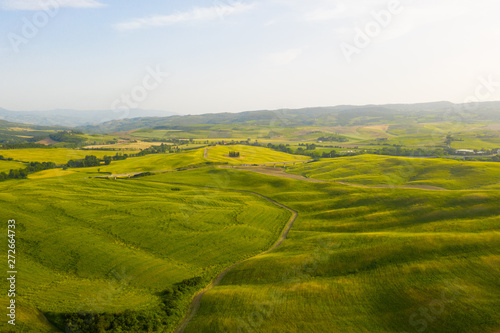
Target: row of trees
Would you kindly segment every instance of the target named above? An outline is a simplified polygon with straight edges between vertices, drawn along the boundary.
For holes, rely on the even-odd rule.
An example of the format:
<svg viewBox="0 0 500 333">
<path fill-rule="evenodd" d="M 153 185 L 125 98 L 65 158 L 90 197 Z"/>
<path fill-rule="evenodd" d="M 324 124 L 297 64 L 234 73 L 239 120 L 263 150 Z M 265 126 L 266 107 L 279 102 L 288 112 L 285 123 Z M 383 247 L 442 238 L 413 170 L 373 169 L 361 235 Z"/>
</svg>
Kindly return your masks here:
<svg viewBox="0 0 500 333">
<path fill-rule="evenodd" d="M 57 166 L 55 163 L 51 162 L 30 162 L 26 168 L 23 170 L 25 170 L 29 173 L 33 173 L 41 171 L 46 170 L 57 168 Z"/>
<path fill-rule="evenodd" d="M 177 151 L 179 147 L 172 147 L 172 145 L 168 145 L 163 143 L 161 145 L 157 146 L 152 146 L 148 148 L 142 150 L 138 153 L 134 155 L 137 156 L 144 156 L 150 154 L 170 153 L 174 150 Z"/>
<path fill-rule="evenodd" d="M 72 130 L 74 131 L 61 131 L 54 134 L 50 134 L 49 137 L 53 140 L 57 142 L 62 142 L 67 144 L 64 146 L 76 148 L 77 147 L 81 147 L 85 143 L 86 139 L 85 137 L 82 137 L 83 132 L 76 131 Z"/>
<path fill-rule="evenodd" d="M 74 160 L 70 160 L 66 165 L 66 167 L 73 168 L 78 168 L 91 167 L 100 166 L 101 164 L 101 160 L 99 160 L 96 156 L 92 155 L 88 155 L 83 159 Z"/>
<path fill-rule="evenodd" d="M 350 140 L 345 137 L 338 135 L 335 136 L 323 137 L 318 138 L 318 141 L 329 142 L 333 141 L 338 142 L 350 142 L 348 141 Z"/>
<path fill-rule="evenodd" d="M 10 169 L 9 173 L 1 172 L 0 175 L 0 181 L 3 181 L 11 179 L 26 179 L 30 173 L 32 173 L 55 168 L 58 166 L 52 162 L 31 162 L 23 169 Z"/>
<path fill-rule="evenodd" d="M 367 149 L 366 152 L 368 153 L 380 155 L 399 156 L 428 156 L 439 157 L 447 155 L 451 155 L 455 151 L 451 149 L 436 148 L 432 149 L 416 148 L 416 149 L 401 147 L 403 146 L 385 146 L 379 149 Z"/>
<path fill-rule="evenodd" d="M 52 148 L 48 146 L 43 144 L 31 142 L 23 142 L 21 143 L 3 143 L 2 145 L 2 149 L 7 149 L 5 150 L 12 149 L 19 149 L 38 148 Z"/>
<path fill-rule="evenodd" d="M 302 147 L 306 147 L 305 151 L 306 150 L 315 150 L 317 147 L 317 145 L 313 143 L 314 144 L 305 143 L 307 144 L 300 143 L 299 145 L 299 149 L 304 150 Z"/>
<path fill-rule="evenodd" d="M 26 179 L 28 175 L 28 172 L 24 169 L 12 169 L 8 172 L 10 173 L 1 172 L 0 175 L 0 181 L 4 181 L 10 179 Z"/>
</svg>

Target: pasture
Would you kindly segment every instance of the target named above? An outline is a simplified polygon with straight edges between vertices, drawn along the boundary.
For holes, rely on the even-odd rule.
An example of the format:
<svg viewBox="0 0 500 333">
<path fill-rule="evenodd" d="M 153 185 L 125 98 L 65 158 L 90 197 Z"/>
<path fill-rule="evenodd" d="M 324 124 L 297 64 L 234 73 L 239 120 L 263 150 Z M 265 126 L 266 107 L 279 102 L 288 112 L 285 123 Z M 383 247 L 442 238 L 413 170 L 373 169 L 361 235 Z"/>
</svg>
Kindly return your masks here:
<svg viewBox="0 0 500 333">
<path fill-rule="evenodd" d="M 183 183 L 208 185 L 206 176 L 210 174 L 226 180 L 223 187 L 256 191 L 283 203 L 299 212 L 299 217 L 284 244 L 274 252 L 251 259 L 232 269 L 217 287 L 205 294 L 198 313 L 187 327 L 186 332 L 230 332 L 234 331 L 283 332 L 418 332 L 424 330 L 431 332 L 494 332 L 500 325 L 500 318 L 497 311 L 500 303 L 500 287 L 497 282 L 500 271 L 500 208 L 497 204 L 500 194 L 495 191 L 426 191 L 414 189 L 365 189 L 325 183 L 309 183 L 296 180 L 280 179 L 253 173 L 228 169 L 211 169 L 153 176 L 147 178 L 158 183 L 175 181 Z"/>
<path fill-rule="evenodd" d="M 275 241 L 289 217 L 289 212 L 255 195 L 242 193 L 153 183 L 142 180 L 119 181 L 99 179 L 83 179 L 80 174 L 74 173 L 65 176 L 5 182 L 0 184 L 0 203 L 4 218 L 16 218 L 18 284 L 17 301 L 25 311 L 17 323 L 26 332 L 42 332 L 52 330 L 41 314 L 85 311 L 115 313 L 127 310 L 142 311 L 153 314 L 161 310 L 159 293 L 186 279 L 201 277 L 205 282 L 221 270 L 232 263 L 256 254 L 266 249 Z M 169 318 L 168 325 L 174 325 L 184 312 L 191 295 L 185 294 Z M 0 296 L 2 305 L 7 301 L 7 294 Z M 0 330 L 7 330 L 5 321 L 0 324 Z"/>
<path fill-rule="evenodd" d="M 288 172 L 331 182 L 317 183 L 260 174 L 243 170 L 207 166 L 206 162 L 234 165 L 307 160 L 304 156 L 291 155 L 253 146 L 216 146 L 199 149 L 170 154 L 156 154 L 116 161 L 107 166 L 62 170 L 47 170 L 29 175 L 29 180 L 12 180 L 0 183 L 0 201 L 5 219 L 17 219 L 19 326 L 26 332 L 51 332 L 58 331 L 44 318 L 57 318 L 57 314 L 81 312 L 118 314 L 133 310 L 145 318 L 153 318 L 163 311 L 165 293 L 187 279 L 201 278 L 200 290 L 222 270 L 243 259 L 250 259 L 230 270 L 218 285 L 203 296 L 199 310 L 184 332 L 454 332 L 493 332 L 500 327 L 498 312 L 500 305 L 500 206 L 500 163 L 464 162 L 441 159 L 418 159 L 368 155 L 331 159 L 286 168 Z M 290 216 L 289 212 L 253 194 L 240 191 L 251 191 L 268 197 L 297 211 L 299 216 L 283 244 L 271 253 L 258 255 L 274 243 Z M 186 312 L 195 288 L 181 294 L 163 324 L 171 332 Z M 131 179 L 85 179 L 105 172 L 115 174 L 194 167 L 205 167 Z M 63 149 L 22 149 L 31 160 L 67 159 Z M 427 185 L 443 187 L 446 191 L 394 188 L 368 188 L 347 186 L 333 181 L 364 185 Z M 240 152 L 240 158 L 228 157 L 230 151 Z M 0 305 L 6 305 L 7 297 L 2 295 Z M 7 330 L 6 323 L 0 323 L 0 330 Z"/>
<path fill-rule="evenodd" d="M 222 145 L 218 145 L 213 147 L 209 147 L 207 151 L 207 158 L 209 161 L 233 164 L 257 164 L 279 162 L 283 162 L 306 161 L 310 159 L 307 156 L 293 155 L 268 149 L 267 148 L 242 145 L 226 146 Z M 228 156 L 231 151 L 240 152 L 240 157 L 234 158 Z"/>
<path fill-rule="evenodd" d="M 397 186 L 408 185 L 424 185 L 440 187 L 452 190 L 481 189 L 500 189 L 500 163 L 494 162 L 471 162 L 442 159 L 413 158 L 369 155 L 356 156 L 331 159 L 323 159 L 317 162 L 288 167 L 287 172 L 321 180 L 343 182 L 362 185 L 393 185 Z"/>
<path fill-rule="evenodd" d="M 0 150 L 0 154 L 6 158 L 11 158 L 16 161 L 29 162 L 53 162 L 57 164 L 64 164 L 73 159 L 82 159 L 89 155 L 93 155 L 99 158 L 101 158 L 107 155 L 110 156 L 114 155 L 118 152 L 109 151 L 91 150 L 80 150 L 65 148 L 34 148 L 32 149 L 12 149 Z"/>
<path fill-rule="evenodd" d="M 26 164 L 14 161 L 10 161 L 0 160 L 0 172 L 4 172 L 7 173 L 12 169 L 16 170 L 17 169 L 21 169 L 26 167 Z"/>
</svg>

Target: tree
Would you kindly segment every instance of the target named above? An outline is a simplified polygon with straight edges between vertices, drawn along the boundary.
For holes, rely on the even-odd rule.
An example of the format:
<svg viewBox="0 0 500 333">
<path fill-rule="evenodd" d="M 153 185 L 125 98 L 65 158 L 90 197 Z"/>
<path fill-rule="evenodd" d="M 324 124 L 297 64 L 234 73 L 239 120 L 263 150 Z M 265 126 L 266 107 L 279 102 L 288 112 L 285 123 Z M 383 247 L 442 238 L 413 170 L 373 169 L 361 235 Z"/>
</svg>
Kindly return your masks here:
<svg viewBox="0 0 500 333">
<path fill-rule="evenodd" d="M 449 134 L 446 136 L 445 143 L 448 147 L 451 147 L 451 143 L 454 141 L 452 136 L 453 135 Z"/>
</svg>

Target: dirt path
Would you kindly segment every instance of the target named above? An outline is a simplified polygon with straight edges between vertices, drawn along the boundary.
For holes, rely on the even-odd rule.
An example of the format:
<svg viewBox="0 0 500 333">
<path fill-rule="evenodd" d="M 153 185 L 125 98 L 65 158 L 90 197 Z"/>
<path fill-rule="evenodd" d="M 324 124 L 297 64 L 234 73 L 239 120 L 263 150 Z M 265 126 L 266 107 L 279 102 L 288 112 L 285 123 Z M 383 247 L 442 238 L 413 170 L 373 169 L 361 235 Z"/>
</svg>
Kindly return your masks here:
<svg viewBox="0 0 500 333">
<path fill-rule="evenodd" d="M 450 190 L 436 186 L 424 185 L 368 185 L 356 184 L 339 181 L 327 181 L 311 178 L 307 178 L 303 176 L 299 175 L 286 173 L 283 169 L 263 166 L 231 166 L 223 165 L 218 168 L 224 168 L 248 171 L 271 176 L 319 183 L 332 183 L 341 184 L 347 186 L 362 188 L 393 188 L 416 189 L 434 191 L 450 191 Z M 101 176 L 96 176 L 91 178 L 109 178 L 132 177 L 145 173 L 143 172 L 136 172 L 138 173 L 117 174 Z M 164 170 L 160 171 L 150 171 L 150 173 L 157 173 L 174 172 L 177 170 Z"/>
<path fill-rule="evenodd" d="M 207 159 L 208 159 L 208 147 L 204 149 L 204 158 Z"/>
<path fill-rule="evenodd" d="M 279 168 L 263 167 L 239 166 L 219 166 L 222 168 L 231 168 L 233 169 L 249 171 L 262 174 L 267 175 L 285 178 L 294 179 L 312 182 L 327 183 L 335 183 L 353 187 L 368 188 L 396 188 L 419 189 L 423 190 L 444 191 L 449 191 L 443 188 L 434 186 L 426 185 L 368 185 L 354 184 L 346 182 L 336 181 L 326 181 L 317 179 L 309 178 L 299 175 L 286 173 L 283 169 Z"/>
<path fill-rule="evenodd" d="M 223 271 L 207 286 L 196 294 L 193 298 L 188 311 L 174 332 L 177 333 L 182 333 L 192 319 L 196 314 L 200 306 L 203 295 L 210 290 L 218 285 L 224 277 L 231 269 L 244 262 L 257 257 L 268 253 L 279 247 L 286 238 L 293 224 L 298 216 L 298 212 L 272 199 L 255 192 L 240 190 L 224 189 L 224 191 L 228 191 L 252 194 L 262 198 L 278 206 L 287 210 L 292 213 L 292 215 L 282 231 L 281 235 L 275 243 L 267 250 L 259 254 L 236 263 L 227 268 Z M 165 184 L 178 185 L 193 186 L 193 185 L 177 183 L 167 183 Z M 214 187 L 200 186 L 195 186 L 193 187 L 209 188 L 214 189 Z"/>
<path fill-rule="evenodd" d="M 301 180 L 312 182 L 316 182 L 325 183 L 326 181 L 304 177 L 304 176 L 286 173 L 283 169 L 279 168 L 267 167 L 262 167 L 240 166 L 220 166 L 220 168 L 227 168 L 241 170 L 249 171 L 262 174 L 267 175 L 285 178 Z"/>
</svg>

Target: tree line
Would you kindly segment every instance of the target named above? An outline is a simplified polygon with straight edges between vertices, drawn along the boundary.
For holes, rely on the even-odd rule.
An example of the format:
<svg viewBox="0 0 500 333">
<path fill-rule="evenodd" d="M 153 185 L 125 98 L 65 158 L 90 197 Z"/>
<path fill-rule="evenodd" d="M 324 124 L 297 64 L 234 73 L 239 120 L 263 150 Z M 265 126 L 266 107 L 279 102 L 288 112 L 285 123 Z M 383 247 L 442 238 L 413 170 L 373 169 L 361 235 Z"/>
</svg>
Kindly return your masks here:
<svg viewBox="0 0 500 333">
<path fill-rule="evenodd" d="M 318 138 L 318 141 L 329 142 L 333 141 L 338 142 L 349 142 L 349 139 L 345 137 L 338 135 L 335 136 L 323 137 Z"/>
<path fill-rule="evenodd" d="M 0 181 L 3 181 L 11 179 L 27 179 L 29 174 L 45 170 L 52 169 L 56 168 L 58 166 L 52 162 L 31 162 L 23 169 L 11 169 L 8 173 L 4 172 L 0 172 Z"/>
<path fill-rule="evenodd" d="M 43 144 L 31 142 L 24 142 L 20 143 L 3 143 L 1 148 L 6 150 L 13 149 L 25 149 L 34 148 L 45 149 L 50 148 L 52 147 Z"/>
</svg>

